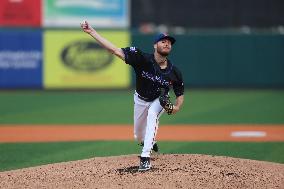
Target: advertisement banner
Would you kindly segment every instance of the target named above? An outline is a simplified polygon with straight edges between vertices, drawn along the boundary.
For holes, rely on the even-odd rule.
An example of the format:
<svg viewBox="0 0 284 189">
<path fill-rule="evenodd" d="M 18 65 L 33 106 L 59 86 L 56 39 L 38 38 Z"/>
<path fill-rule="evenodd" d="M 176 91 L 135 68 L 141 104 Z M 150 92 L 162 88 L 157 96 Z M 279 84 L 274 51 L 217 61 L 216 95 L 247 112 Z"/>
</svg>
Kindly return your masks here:
<svg viewBox="0 0 284 189">
<path fill-rule="evenodd" d="M 41 0 L 1 0 L 0 3 L 0 26 L 29 26 L 40 27 L 41 23 L 41 17 L 42 11 Z"/>
<path fill-rule="evenodd" d="M 125 28 L 129 26 L 129 11 L 128 0 L 44 0 L 44 26 L 49 27 L 78 27 L 82 20 L 89 20 L 90 24 L 97 28 Z"/>
<path fill-rule="evenodd" d="M 0 31 L 0 88 L 42 88 L 42 33 L 40 30 L 24 31 L 19 30 L 15 31 L 10 31 Z"/>
<path fill-rule="evenodd" d="M 82 88 L 86 89 L 91 88 L 97 88 L 101 89 L 112 88 L 125 88 L 129 87 L 131 82 L 130 79 L 131 74 L 130 67 L 121 60 L 110 53 L 98 45 L 96 41 L 88 35 L 81 31 L 52 30 L 54 31 L 46 31 L 44 37 L 44 87 L 48 89 L 53 88 L 70 88 L 77 89 Z M 130 45 L 129 33 L 125 31 L 101 31 L 100 34 L 111 41 L 118 47 L 125 47 Z"/>
</svg>

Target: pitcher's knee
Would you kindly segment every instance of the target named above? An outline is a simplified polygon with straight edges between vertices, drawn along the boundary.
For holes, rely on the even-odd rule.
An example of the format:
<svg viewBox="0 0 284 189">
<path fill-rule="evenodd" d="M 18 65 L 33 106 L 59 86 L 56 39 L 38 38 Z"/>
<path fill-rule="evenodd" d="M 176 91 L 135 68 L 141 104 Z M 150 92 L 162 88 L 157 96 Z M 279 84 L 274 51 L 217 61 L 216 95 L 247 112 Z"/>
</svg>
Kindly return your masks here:
<svg viewBox="0 0 284 189">
<path fill-rule="evenodd" d="M 150 109 L 149 108 L 147 119 L 152 118 L 150 119 L 155 118 L 156 120 L 157 116 L 158 113 Z"/>
</svg>

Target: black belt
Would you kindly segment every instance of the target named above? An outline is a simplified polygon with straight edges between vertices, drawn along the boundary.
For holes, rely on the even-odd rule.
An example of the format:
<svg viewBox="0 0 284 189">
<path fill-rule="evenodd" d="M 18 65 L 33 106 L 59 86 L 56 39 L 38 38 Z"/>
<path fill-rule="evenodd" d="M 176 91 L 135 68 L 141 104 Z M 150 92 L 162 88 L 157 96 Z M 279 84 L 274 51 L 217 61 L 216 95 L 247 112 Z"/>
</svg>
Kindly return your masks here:
<svg viewBox="0 0 284 189">
<path fill-rule="evenodd" d="M 138 97 L 143 100 L 147 102 L 151 102 L 155 99 L 151 99 L 149 98 L 143 97 L 138 94 Z"/>
<path fill-rule="evenodd" d="M 136 92 L 138 96 L 141 100 L 143 100 L 147 102 L 151 102 L 155 100 L 155 99 L 159 97 L 150 98 L 144 97 L 140 95 Z"/>
</svg>

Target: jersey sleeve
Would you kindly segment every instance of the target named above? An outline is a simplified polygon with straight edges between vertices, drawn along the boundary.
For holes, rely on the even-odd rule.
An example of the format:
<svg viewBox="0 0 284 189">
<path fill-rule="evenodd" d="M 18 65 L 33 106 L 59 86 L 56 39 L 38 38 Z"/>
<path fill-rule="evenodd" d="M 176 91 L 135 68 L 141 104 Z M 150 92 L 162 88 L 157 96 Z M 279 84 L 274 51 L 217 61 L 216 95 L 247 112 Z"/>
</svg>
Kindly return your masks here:
<svg viewBox="0 0 284 189">
<path fill-rule="evenodd" d="M 122 48 L 123 51 L 125 56 L 125 63 L 130 65 L 134 67 L 137 67 L 138 66 L 141 61 L 142 63 L 143 57 L 143 52 L 139 49 L 135 47 L 125 47 L 127 48 Z"/>
<path fill-rule="evenodd" d="M 184 94 L 184 84 L 181 72 L 176 68 L 175 67 L 175 71 L 176 79 L 173 84 L 173 89 L 176 96 L 176 97 L 180 96 Z"/>
</svg>

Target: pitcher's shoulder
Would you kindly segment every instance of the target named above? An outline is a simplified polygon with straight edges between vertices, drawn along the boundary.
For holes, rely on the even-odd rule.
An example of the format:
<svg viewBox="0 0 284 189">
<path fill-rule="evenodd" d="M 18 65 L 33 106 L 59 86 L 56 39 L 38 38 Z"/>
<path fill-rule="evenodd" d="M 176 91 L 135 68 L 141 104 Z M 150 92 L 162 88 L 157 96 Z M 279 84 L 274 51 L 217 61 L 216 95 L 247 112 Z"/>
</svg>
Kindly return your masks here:
<svg viewBox="0 0 284 189">
<path fill-rule="evenodd" d="M 181 76 L 182 74 L 182 73 L 179 68 L 175 65 L 173 65 L 173 72 Z"/>
</svg>

